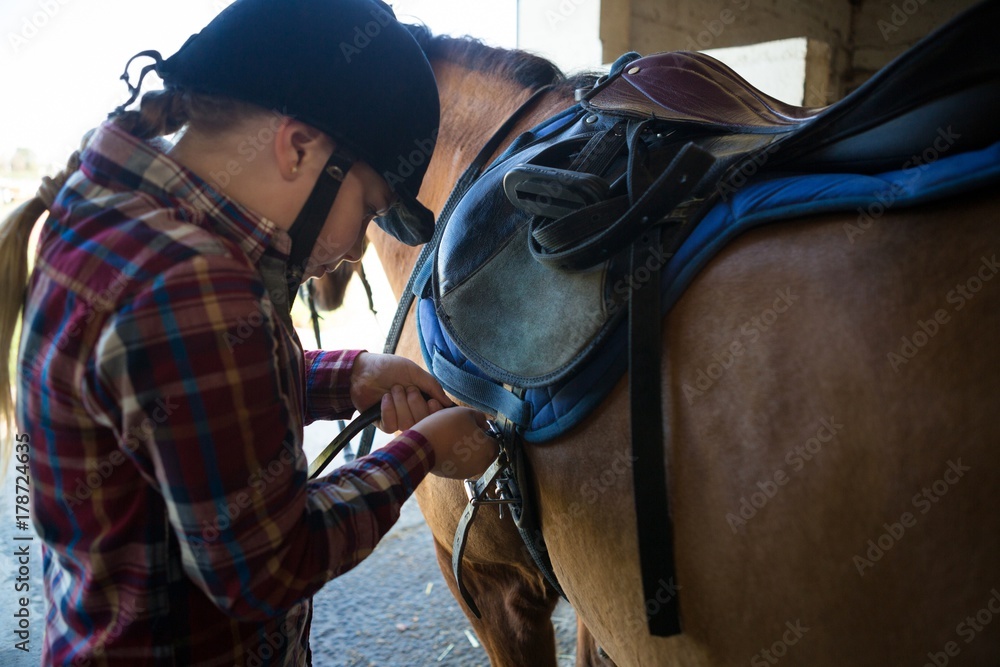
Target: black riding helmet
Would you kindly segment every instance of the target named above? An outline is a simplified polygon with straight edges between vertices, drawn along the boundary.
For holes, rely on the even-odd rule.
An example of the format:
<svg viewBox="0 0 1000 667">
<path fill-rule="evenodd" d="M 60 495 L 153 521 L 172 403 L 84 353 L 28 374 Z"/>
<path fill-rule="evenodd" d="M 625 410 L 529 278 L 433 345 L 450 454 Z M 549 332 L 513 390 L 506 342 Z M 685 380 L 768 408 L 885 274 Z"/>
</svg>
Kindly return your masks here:
<svg viewBox="0 0 1000 667">
<path fill-rule="evenodd" d="M 293 242 L 291 267 L 305 266 L 344 174 L 356 158 L 364 160 L 385 178 L 399 200 L 389 215 L 375 219 L 381 228 L 404 243 L 414 245 L 427 242 L 433 233 L 434 215 L 415 199 L 435 144 L 439 122 L 439 101 L 434 75 L 423 51 L 386 4 L 378 0 L 237 0 L 169 58 L 150 67 L 162 77 L 165 87 L 230 97 L 296 118 L 332 136 L 338 147 L 290 232 Z"/>
</svg>

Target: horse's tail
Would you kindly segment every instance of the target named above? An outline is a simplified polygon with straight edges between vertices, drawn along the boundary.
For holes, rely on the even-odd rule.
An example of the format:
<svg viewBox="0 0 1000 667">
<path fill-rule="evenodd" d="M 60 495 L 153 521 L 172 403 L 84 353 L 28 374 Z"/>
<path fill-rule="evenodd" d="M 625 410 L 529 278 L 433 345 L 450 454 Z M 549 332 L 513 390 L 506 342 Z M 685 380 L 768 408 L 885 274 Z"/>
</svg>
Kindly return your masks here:
<svg viewBox="0 0 1000 667">
<path fill-rule="evenodd" d="M 16 362 L 12 357 L 16 349 L 14 336 L 24 303 L 29 263 L 28 253 L 30 236 L 35 223 L 51 207 L 56 196 L 70 175 L 79 168 L 79 150 L 71 156 L 65 169 L 54 177 L 45 177 L 36 195 L 22 204 L 0 223 L 0 471 L 6 471 L 11 451 L 12 437 L 16 428 L 15 409 L 11 371 Z M 89 132 L 83 143 L 89 139 Z"/>
</svg>

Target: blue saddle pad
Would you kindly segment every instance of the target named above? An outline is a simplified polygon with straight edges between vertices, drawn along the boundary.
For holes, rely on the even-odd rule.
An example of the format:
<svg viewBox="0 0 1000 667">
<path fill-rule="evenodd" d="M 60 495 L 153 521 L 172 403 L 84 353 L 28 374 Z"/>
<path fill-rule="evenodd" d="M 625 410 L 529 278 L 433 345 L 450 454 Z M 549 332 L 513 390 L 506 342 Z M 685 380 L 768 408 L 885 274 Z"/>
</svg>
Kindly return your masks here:
<svg viewBox="0 0 1000 667">
<path fill-rule="evenodd" d="M 662 271 L 662 313 L 667 313 L 698 273 L 726 244 L 743 232 L 769 222 L 839 211 L 857 211 L 857 220 L 844 225 L 845 240 L 853 243 L 887 207 L 899 208 L 944 198 L 1000 181 L 1000 142 L 983 149 L 950 156 L 945 152 L 916 156 L 899 170 L 876 175 L 832 174 L 773 176 L 746 185 L 725 202 L 720 202 L 702 219 Z M 439 323 L 432 299 L 421 297 L 426 280 L 417 282 L 417 324 L 423 357 L 427 366 L 449 392 L 468 403 L 493 414 L 502 413 L 523 428 L 523 437 L 530 442 L 542 442 L 559 436 L 579 423 L 603 400 L 627 368 L 626 340 L 627 328 L 623 321 L 598 354 L 583 366 L 578 374 L 549 386 L 528 389 L 521 399 L 467 360 Z"/>
</svg>

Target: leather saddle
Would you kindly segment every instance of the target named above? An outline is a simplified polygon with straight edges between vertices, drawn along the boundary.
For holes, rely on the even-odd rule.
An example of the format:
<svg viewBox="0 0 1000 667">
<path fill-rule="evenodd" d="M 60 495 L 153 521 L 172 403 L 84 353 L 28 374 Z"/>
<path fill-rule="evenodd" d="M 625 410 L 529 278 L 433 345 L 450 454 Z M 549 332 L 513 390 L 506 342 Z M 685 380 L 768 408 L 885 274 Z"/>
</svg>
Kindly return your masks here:
<svg viewBox="0 0 1000 667">
<path fill-rule="evenodd" d="M 921 42 L 842 101 L 821 109 L 796 108 L 766 96 L 716 60 L 698 53 L 659 54 L 645 58 L 626 53 L 575 105 L 522 135 L 466 190 L 464 174 L 449 202 L 427 256 L 413 277 L 413 293 L 422 297 L 417 320 L 423 346 L 423 305 L 431 303 L 437 323 L 471 366 L 450 366 L 441 350 L 421 347 L 431 371 L 459 398 L 498 415 L 503 454 L 472 488 L 453 543 L 453 568 L 460 591 L 474 614 L 480 615 L 461 578 L 461 562 L 471 522 L 489 486 L 507 474 L 507 488 L 530 489 L 517 434 L 531 421 L 522 398 L 528 390 L 556 394 L 586 368 L 607 339 L 618 340 L 627 316 L 630 420 L 639 558 L 645 601 L 655 598 L 663 581 L 673 582 L 676 574 L 663 445 L 664 433 L 660 380 L 661 316 L 667 304 L 661 270 L 707 213 L 749 181 L 807 172 L 870 173 L 904 170 L 947 131 L 950 151 L 957 153 L 990 145 L 999 138 L 993 122 L 1000 111 L 1000 60 L 993 32 L 1000 18 L 1000 0 L 974 7 Z M 540 532 L 528 492 L 515 495 L 510 511 L 534 560 L 556 590 L 560 590 L 546 552 L 536 547 Z M 683 631 L 676 595 L 646 617 L 652 635 L 670 636 Z"/>
<path fill-rule="evenodd" d="M 662 264 L 708 210 L 750 180 L 794 173 L 876 173 L 904 168 L 923 154 L 943 132 L 951 132 L 950 153 L 988 146 L 1000 136 L 995 120 L 1000 116 L 1000 55 L 992 28 L 1000 21 L 1000 3 L 992 1 L 974 7 L 920 42 L 838 103 L 822 108 L 795 107 L 763 94 L 723 64 L 701 53 L 626 54 L 588 91 L 578 91 L 579 103 L 518 138 L 464 194 L 445 230 L 423 296 L 433 296 L 438 318 L 457 346 L 490 379 L 520 388 L 546 387 L 573 375 L 596 352 L 625 315 L 625 301 L 636 277 L 629 269 L 629 247 L 644 231 L 660 230 L 662 245 L 649 256 Z"/>
</svg>

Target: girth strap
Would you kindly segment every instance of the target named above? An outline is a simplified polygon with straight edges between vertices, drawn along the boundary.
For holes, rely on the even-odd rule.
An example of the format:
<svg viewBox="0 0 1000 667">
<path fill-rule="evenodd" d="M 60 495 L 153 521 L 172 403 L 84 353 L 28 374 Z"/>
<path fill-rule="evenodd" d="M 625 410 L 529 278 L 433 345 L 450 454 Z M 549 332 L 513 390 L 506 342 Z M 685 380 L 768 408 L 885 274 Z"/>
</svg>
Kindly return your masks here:
<svg viewBox="0 0 1000 667">
<path fill-rule="evenodd" d="M 462 566 L 472 522 L 483 504 L 499 504 L 503 515 L 502 506 L 509 503 L 511 516 L 532 559 L 546 580 L 561 597 L 566 597 L 556 578 L 538 523 L 538 516 L 534 506 L 523 442 L 517 433 L 518 425 L 500 415 L 497 420 L 499 427 L 493 434 L 500 441 L 500 453 L 497 459 L 477 481 L 467 480 L 466 487 L 470 502 L 466 507 L 459 522 L 453 542 L 452 568 L 460 594 L 470 610 L 477 618 L 481 618 L 481 613 L 464 583 Z M 499 488 L 499 498 L 489 496 L 489 491 L 494 484 Z M 510 388 L 514 395 L 521 399 L 525 390 Z"/>
<path fill-rule="evenodd" d="M 474 600 L 465 585 L 462 575 L 462 564 L 472 522 L 483 504 L 478 500 L 485 496 L 491 486 L 495 483 L 498 476 L 506 470 L 508 464 L 505 456 L 501 454 L 495 462 L 486 470 L 481 478 L 474 483 L 473 491 L 474 495 L 466 507 L 460 519 L 453 542 L 452 561 L 452 568 L 460 594 L 470 610 L 477 618 L 481 618 L 481 613 Z"/>
</svg>

